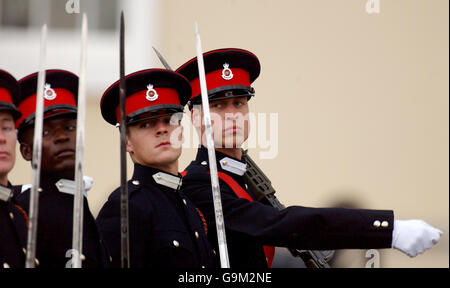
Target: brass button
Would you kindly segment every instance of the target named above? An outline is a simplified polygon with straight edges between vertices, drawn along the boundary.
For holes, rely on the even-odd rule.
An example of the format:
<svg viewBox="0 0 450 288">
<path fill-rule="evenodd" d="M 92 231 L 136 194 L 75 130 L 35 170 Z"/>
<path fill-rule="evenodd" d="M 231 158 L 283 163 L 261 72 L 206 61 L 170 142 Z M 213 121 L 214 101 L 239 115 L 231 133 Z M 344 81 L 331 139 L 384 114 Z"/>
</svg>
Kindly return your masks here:
<svg viewBox="0 0 450 288">
<path fill-rule="evenodd" d="M 196 238 L 198 239 L 199 238 L 199 234 L 196 230 L 195 233 L 194 233 Z"/>
<path fill-rule="evenodd" d="M 388 227 L 389 225 L 388 221 L 383 221 L 381 224 L 382 227 Z"/>
<path fill-rule="evenodd" d="M 162 178 L 160 174 L 157 174 L 156 177 L 159 181 L 161 178 Z"/>
<path fill-rule="evenodd" d="M 373 226 L 377 228 L 380 227 L 381 223 L 379 220 L 375 220 L 373 223 Z"/>
<path fill-rule="evenodd" d="M 132 184 L 137 186 L 138 185 L 141 183 L 137 180 L 133 180 L 132 183 Z"/>
<path fill-rule="evenodd" d="M 4 264 L 3 262 L 3 268 L 8 269 L 6 268 L 10 268 L 9 264 L 5 262 Z"/>
<path fill-rule="evenodd" d="M 208 164 L 207 163 L 206 161 L 202 161 L 201 164 L 202 165 L 204 166 Z"/>
<path fill-rule="evenodd" d="M 179 242 L 175 240 L 173 240 L 173 244 L 175 247 L 179 247 Z"/>
<path fill-rule="evenodd" d="M 9 215 L 12 221 L 14 218 L 14 216 L 12 212 L 10 212 Z"/>
<path fill-rule="evenodd" d="M 35 263 L 38 267 L 39 265 L 40 264 L 38 259 L 36 257 L 35 259 Z"/>
<path fill-rule="evenodd" d="M 228 164 L 227 161 L 223 161 L 222 164 L 225 166 Z"/>
<path fill-rule="evenodd" d="M 181 200 L 183 201 L 184 205 L 187 205 L 187 203 L 185 199 Z"/>
<path fill-rule="evenodd" d="M 23 253 L 26 254 L 27 252 L 25 248 L 22 248 Z"/>
</svg>

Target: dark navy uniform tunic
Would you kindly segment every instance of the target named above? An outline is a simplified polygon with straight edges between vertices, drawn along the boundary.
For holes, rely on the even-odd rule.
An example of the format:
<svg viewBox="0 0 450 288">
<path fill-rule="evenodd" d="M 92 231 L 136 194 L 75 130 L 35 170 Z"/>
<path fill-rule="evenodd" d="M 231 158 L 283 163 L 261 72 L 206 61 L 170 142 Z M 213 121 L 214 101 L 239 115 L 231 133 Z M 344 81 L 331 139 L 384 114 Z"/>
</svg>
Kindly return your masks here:
<svg viewBox="0 0 450 288">
<path fill-rule="evenodd" d="M 25 268 L 25 252 L 27 232 L 27 216 L 24 210 L 15 203 L 14 199 L 10 199 L 9 201 L 2 200 L 0 196 L 0 269 L 5 268 Z M 2 186 L 1 188 L 4 196 L 8 193 L 12 193 L 11 188 L 12 190 L 11 184 L 6 187 Z"/>
<path fill-rule="evenodd" d="M 57 185 L 59 179 L 54 179 L 42 177 L 40 181 L 40 186 L 43 192 L 39 192 L 39 201 L 36 256 L 39 262 L 39 267 L 46 268 L 62 268 L 71 267 L 72 252 L 73 216 L 73 212 L 74 198 L 73 193 L 60 192 Z M 109 259 L 106 248 L 102 243 L 94 218 L 89 209 L 87 200 L 84 196 L 83 217 L 83 246 L 82 268 L 98 268 L 105 267 Z M 16 196 L 17 202 L 28 211 L 30 198 L 30 188 Z M 20 189 L 19 185 L 16 190 Z"/>
<path fill-rule="evenodd" d="M 133 178 L 128 182 L 129 206 L 130 267 L 157 267 L 190 268 L 211 267 L 214 262 L 213 258 L 214 253 L 205 234 L 206 223 L 202 222 L 200 214 L 189 200 L 178 188 L 181 183 L 181 177 L 166 173 L 157 169 L 135 164 Z M 112 193 L 100 212 L 97 221 L 100 230 L 112 256 L 114 267 L 120 267 L 120 188 Z"/>
<path fill-rule="evenodd" d="M 394 216 L 392 211 L 333 208 L 311 208 L 299 206 L 292 206 L 280 211 L 273 207 L 256 201 L 254 195 L 247 189 L 244 177 L 232 172 L 225 166 L 219 162 L 226 157 L 229 162 L 234 162 L 245 166 L 243 162 L 216 151 L 217 168 L 219 173 L 225 173 L 240 185 L 252 198 L 253 202 L 239 197 L 226 182 L 219 178 L 230 263 L 230 268 L 247 267 L 268 267 L 262 245 L 278 246 L 310 250 L 327 250 L 353 248 L 365 249 L 372 248 L 391 248 L 391 242 Z M 198 151 L 197 157 L 186 169 L 187 174 L 183 178 L 182 190 L 204 214 L 207 221 L 210 241 L 217 250 L 217 239 L 207 149 L 202 146 Z"/>
</svg>

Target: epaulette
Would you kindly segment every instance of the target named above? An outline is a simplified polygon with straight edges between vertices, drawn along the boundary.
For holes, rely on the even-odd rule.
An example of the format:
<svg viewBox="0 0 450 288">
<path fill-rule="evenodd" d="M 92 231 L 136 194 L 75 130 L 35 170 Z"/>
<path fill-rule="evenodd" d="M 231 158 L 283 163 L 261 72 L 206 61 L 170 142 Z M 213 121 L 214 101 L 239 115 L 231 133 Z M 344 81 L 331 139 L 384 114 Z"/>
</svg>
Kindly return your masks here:
<svg viewBox="0 0 450 288">
<path fill-rule="evenodd" d="M 129 196 L 133 195 L 131 194 L 141 189 L 142 185 L 141 185 L 140 181 L 131 179 L 131 180 L 128 181 L 128 192 Z M 120 190 L 120 187 L 119 188 Z"/>
<path fill-rule="evenodd" d="M 135 180 L 129 180 L 127 181 L 128 191 L 128 195 L 130 198 L 132 194 L 140 189 L 142 186 L 139 181 Z M 120 197 L 120 191 L 121 187 L 120 186 L 116 189 L 109 195 L 108 200 L 112 200 L 118 197 L 119 199 Z"/>
<path fill-rule="evenodd" d="M 183 178 L 187 177 L 186 179 L 196 178 L 199 177 L 206 176 L 210 177 L 208 173 L 209 173 L 209 166 L 207 162 L 208 161 L 200 161 L 202 162 L 196 161 L 192 161 L 181 174 Z"/>
</svg>

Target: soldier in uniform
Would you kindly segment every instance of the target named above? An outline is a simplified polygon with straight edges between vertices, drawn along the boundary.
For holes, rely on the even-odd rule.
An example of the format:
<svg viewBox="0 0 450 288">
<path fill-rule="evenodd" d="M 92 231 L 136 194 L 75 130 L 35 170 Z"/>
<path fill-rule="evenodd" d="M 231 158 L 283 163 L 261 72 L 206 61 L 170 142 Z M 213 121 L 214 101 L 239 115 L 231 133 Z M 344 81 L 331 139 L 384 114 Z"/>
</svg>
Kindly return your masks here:
<svg viewBox="0 0 450 288">
<path fill-rule="evenodd" d="M 5 268 L 23 268 L 25 264 L 25 252 L 27 232 L 27 223 L 28 217 L 22 208 L 16 204 L 13 198 L 13 188 L 11 184 L 8 180 L 8 173 L 13 169 L 15 162 L 15 155 L 17 136 L 15 128 L 15 121 L 21 114 L 17 109 L 16 105 L 19 94 L 19 86 L 16 79 L 10 74 L 4 70 L 0 70 L 0 269 Z"/>
<path fill-rule="evenodd" d="M 78 77 L 69 71 L 61 70 L 47 70 L 44 94 L 44 113 L 42 143 L 42 155 L 40 177 L 39 205 L 36 255 L 40 262 L 40 267 L 47 268 L 60 268 L 71 267 L 73 253 L 80 253 L 72 250 L 73 213 L 75 185 L 74 180 L 75 166 L 77 98 L 78 92 Z M 18 104 L 18 108 L 22 115 L 16 122 L 21 154 L 26 161 L 32 161 L 34 126 L 36 104 L 37 72 L 19 80 L 21 94 Z M 87 200 L 84 196 L 83 250 L 81 254 L 82 267 L 106 267 L 107 254 L 101 242 L 94 218 L 89 209 Z M 16 196 L 17 203 L 28 209 L 30 198 L 30 189 L 27 189 Z"/>
<path fill-rule="evenodd" d="M 246 164 L 242 156 L 241 146 L 248 136 L 248 100 L 255 94 L 251 84 L 260 74 L 260 63 L 256 56 L 248 51 L 240 49 L 219 49 L 204 53 L 204 61 L 217 162 L 230 264 L 231 268 L 242 267 L 270 267 L 273 255 L 272 249 L 263 249 L 263 245 L 286 247 L 310 250 L 323 250 L 353 248 L 365 249 L 372 248 L 396 248 L 412 257 L 437 243 L 442 232 L 420 220 L 394 220 L 393 211 L 332 208 L 316 208 L 292 206 L 280 211 L 271 206 L 258 202 L 252 192 L 248 190 L 245 178 Z M 210 241 L 217 247 L 214 211 L 208 160 L 201 109 L 201 96 L 197 64 L 197 59 L 193 58 L 176 70 L 190 81 L 192 89 L 189 105 L 193 123 L 201 137 L 202 145 L 198 150 L 196 158 L 184 171 L 182 190 L 204 214 L 208 224 Z"/>
<path fill-rule="evenodd" d="M 134 164 L 134 174 L 128 182 L 129 207 L 130 267 L 152 267 L 192 268 L 211 267 L 214 262 L 213 257 L 214 253 L 206 236 L 206 224 L 201 213 L 180 190 L 181 176 L 178 172 L 178 159 L 181 154 L 182 128 L 180 124 L 183 108 L 187 101 L 191 92 L 189 82 L 182 76 L 172 71 L 159 69 L 147 69 L 126 76 L 126 117 L 127 127 L 126 148 Z M 120 213 L 120 188 L 117 188 L 110 196 L 97 217 L 97 223 L 112 255 L 112 267 L 120 267 L 121 260 Z M 108 88 L 101 99 L 101 110 L 103 117 L 109 124 L 116 125 L 120 122 L 119 105 L 119 80 Z"/>
</svg>

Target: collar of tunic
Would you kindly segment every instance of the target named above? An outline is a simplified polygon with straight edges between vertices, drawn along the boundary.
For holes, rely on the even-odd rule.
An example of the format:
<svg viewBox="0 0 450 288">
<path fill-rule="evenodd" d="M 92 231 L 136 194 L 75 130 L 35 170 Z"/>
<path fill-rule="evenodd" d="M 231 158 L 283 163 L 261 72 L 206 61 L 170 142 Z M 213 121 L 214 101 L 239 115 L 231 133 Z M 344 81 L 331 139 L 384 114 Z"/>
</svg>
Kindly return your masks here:
<svg viewBox="0 0 450 288">
<path fill-rule="evenodd" d="M 180 175 L 176 175 L 162 171 L 159 169 L 141 165 L 136 163 L 134 166 L 134 173 L 132 179 L 132 184 L 134 180 L 139 182 L 137 183 L 152 184 L 156 184 L 164 186 L 173 189 L 177 190 L 181 187 L 182 179 Z"/>
</svg>

